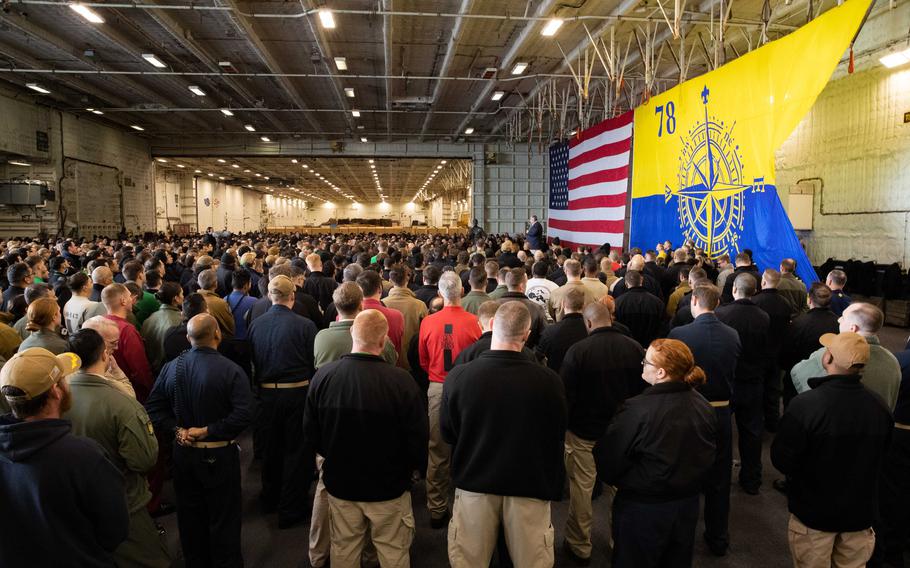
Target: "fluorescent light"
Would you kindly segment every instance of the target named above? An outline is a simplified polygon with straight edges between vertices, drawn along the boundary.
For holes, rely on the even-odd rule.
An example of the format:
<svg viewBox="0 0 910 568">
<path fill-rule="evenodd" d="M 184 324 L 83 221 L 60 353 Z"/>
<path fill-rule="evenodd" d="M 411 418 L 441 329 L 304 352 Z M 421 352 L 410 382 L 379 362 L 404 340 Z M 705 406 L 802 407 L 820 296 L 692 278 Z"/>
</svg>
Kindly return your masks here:
<svg viewBox="0 0 910 568">
<path fill-rule="evenodd" d="M 266 142 L 271 142 L 270 138 L 266 136 L 261 136 L 260 139 L 261 141 Z"/>
<path fill-rule="evenodd" d="M 299 162 L 298 161 L 296 158 L 293 158 L 292 157 L 291 162 L 295 164 Z"/>
<path fill-rule="evenodd" d="M 520 75 L 524 73 L 528 66 L 528 63 L 524 62 L 517 62 L 514 66 L 511 72 L 512 75 Z"/>
<path fill-rule="evenodd" d="M 447 160 L 441 160 L 440 164 L 444 164 L 443 165 L 447 163 Z"/>
<path fill-rule="evenodd" d="M 27 167 L 31 165 L 32 164 L 23 161 L 15 160 L 11 160 L 7 162 L 9 163 L 7 164 L 18 166 Z"/>
<path fill-rule="evenodd" d="M 368 141 L 367 137 L 363 136 L 361 136 L 360 139 L 360 141 L 364 143 L 368 142 Z"/>
<path fill-rule="evenodd" d="M 86 111 L 88 111 L 94 114 L 98 115 L 102 115 L 105 114 L 101 111 L 93 108 L 86 108 Z"/>
<path fill-rule="evenodd" d="M 181 164 L 177 164 L 177 167 L 182 169 L 186 167 L 185 166 Z"/>
<path fill-rule="evenodd" d="M 554 36 L 563 23 L 563 20 L 559 18 L 551 18 L 544 27 L 541 32 L 543 36 L 549 37 Z"/>
<path fill-rule="evenodd" d="M 355 92 L 353 88 L 345 88 L 344 90 L 347 97 L 352 98 L 356 97 L 355 96 Z"/>
<path fill-rule="evenodd" d="M 210 177 L 214 177 L 214 173 L 208 173 L 207 175 Z"/>
<path fill-rule="evenodd" d="M 220 163 L 226 163 L 226 160 L 220 158 L 216 160 L 219 162 Z"/>
<path fill-rule="evenodd" d="M 504 96 L 504 91 L 495 91 L 492 96 L 490 100 L 497 101 L 501 100 Z"/>
<path fill-rule="evenodd" d="M 473 134 L 474 130 L 474 128 L 472 127 L 468 127 L 467 129 L 466 127 L 465 134 L 468 135 Z"/>
<path fill-rule="evenodd" d="M 251 170 L 248 169 L 244 169 L 243 172 L 246 173 L 250 173 Z"/>
<path fill-rule="evenodd" d="M 197 169 L 196 170 L 195 168 L 194 173 L 202 173 L 201 170 Z"/>
<path fill-rule="evenodd" d="M 319 16 L 322 26 L 327 29 L 334 29 L 336 26 L 333 15 L 332 11 L 327 9 L 319 9 Z"/>
<path fill-rule="evenodd" d="M 888 68 L 892 68 L 900 66 L 910 62 L 910 49 L 909 49 L 898 52 L 889 54 L 880 58 L 880 62 Z"/>
<path fill-rule="evenodd" d="M 241 167 L 237 164 L 232 164 L 231 168 L 238 168 Z"/>
<path fill-rule="evenodd" d="M 30 89 L 38 92 L 44 94 L 50 94 L 51 91 L 47 89 L 36 83 L 26 83 L 26 87 Z"/>
<path fill-rule="evenodd" d="M 201 96 L 206 96 L 205 92 L 200 88 L 198 86 L 192 85 L 187 88 L 193 93 L 198 96 L 203 97 Z"/>
<path fill-rule="evenodd" d="M 256 130 L 252 125 L 248 124 L 243 127 L 248 131 L 253 132 Z"/>
<path fill-rule="evenodd" d="M 144 128 L 140 126 L 136 125 L 131 125 L 130 127 L 138 131 L 144 131 Z"/>
<path fill-rule="evenodd" d="M 361 115 L 359 110 L 353 110 L 352 112 L 352 116 L 355 117 L 360 117 Z"/>
<path fill-rule="evenodd" d="M 167 160 L 162 158 L 157 158 L 157 161 L 161 163 L 167 163 Z"/>
<path fill-rule="evenodd" d="M 87 20 L 92 23 L 104 23 L 104 19 L 98 14 L 92 10 L 88 7 L 78 3 L 70 4 L 70 8 L 74 11 L 79 14 Z"/>
<path fill-rule="evenodd" d="M 369 159 L 368 162 L 370 164 L 374 164 L 374 160 L 373 159 Z"/>
<path fill-rule="evenodd" d="M 345 57 L 335 57 L 334 60 L 337 69 L 341 71 L 344 71 L 348 69 Z"/>
<path fill-rule="evenodd" d="M 155 54 L 149 53 L 144 53 L 140 56 L 150 64 L 157 68 L 165 68 L 166 66 Z"/>
<path fill-rule="evenodd" d="M 307 164 L 303 164 L 302 167 L 305 169 L 309 169 L 309 166 Z"/>
<path fill-rule="evenodd" d="M 231 110 L 227 109 L 221 109 L 222 114 L 226 116 L 233 116 L 233 112 Z"/>
</svg>

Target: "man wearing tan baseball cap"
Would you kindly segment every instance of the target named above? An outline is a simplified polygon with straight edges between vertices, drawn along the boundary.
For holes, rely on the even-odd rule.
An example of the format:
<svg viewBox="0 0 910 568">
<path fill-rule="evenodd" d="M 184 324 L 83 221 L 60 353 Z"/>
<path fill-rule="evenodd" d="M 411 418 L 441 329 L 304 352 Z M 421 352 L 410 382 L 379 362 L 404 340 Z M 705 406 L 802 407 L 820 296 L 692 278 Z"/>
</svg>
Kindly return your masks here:
<svg viewBox="0 0 910 568">
<path fill-rule="evenodd" d="M 796 568 L 835 567 L 841 568 L 865 566 L 874 549 L 875 537 L 872 527 L 878 516 L 878 482 L 893 424 L 890 411 L 882 397 L 865 387 L 861 379 L 866 365 L 870 360 L 870 346 L 865 337 L 853 332 L 843 331 L 838 334 L 826 333 L 819 338 L 824 350 L 820 359 L 827 376 L 810 378 L 808 382 L 811 389 L 795 397 L 786 410 L 771 448 L 771 459 L 775 467 L 787 476 L 787 493 L 790 515 L 788 534 L 791 554 Z"/>
<path fill-rule="evenodd" d="M 79 358 L 70 352 L 56 356 L 43 348 L 31 348 L 16 354 L 0 369 L 0 391 L 14 412 L 0 417 L 0 487 L 4 488 L 4 514 L 0 516 L 0 565 L 7 567 L 52 566 L 113 566 L 112 551 L 128 536 L 129 519 L 122 475 L 106 457 L 97 442 L 71 435 L 71 423 L 60 416 L 69 408 L 70 396 L 66 378 L 81 365 Z M 54 546 L 47 546 L 51 534 Z"/>
</svg>

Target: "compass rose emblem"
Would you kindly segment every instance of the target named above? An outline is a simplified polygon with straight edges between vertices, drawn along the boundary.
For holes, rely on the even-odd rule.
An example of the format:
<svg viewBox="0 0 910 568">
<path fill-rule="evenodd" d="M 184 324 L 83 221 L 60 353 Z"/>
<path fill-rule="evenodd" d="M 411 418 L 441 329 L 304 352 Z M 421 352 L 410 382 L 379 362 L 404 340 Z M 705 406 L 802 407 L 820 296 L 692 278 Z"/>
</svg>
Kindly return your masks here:
<svg viewBox="0 0 910 568">
<path fill-rule="evenodd" d="M 704 122 L 693 126 L 684 142 L 680 158 L 677 189 L 665 186 L 665 202 L 669 201 L 672 196 L 677 196 L 680 226 L 686 239 L 690 239 L 711 258 L 739 250 L 738 241 L 743 225 L 746 192 L 765 192 L 764 177 L 755 177 L 752 184 L 743 183 L 744 175 L 741 155 L 733 137 L 735 122 L 729 126 L 708 114 L 708 99 L 710 92 L 706 85 L 701 93 L 704 109 Z"/>
</svg>

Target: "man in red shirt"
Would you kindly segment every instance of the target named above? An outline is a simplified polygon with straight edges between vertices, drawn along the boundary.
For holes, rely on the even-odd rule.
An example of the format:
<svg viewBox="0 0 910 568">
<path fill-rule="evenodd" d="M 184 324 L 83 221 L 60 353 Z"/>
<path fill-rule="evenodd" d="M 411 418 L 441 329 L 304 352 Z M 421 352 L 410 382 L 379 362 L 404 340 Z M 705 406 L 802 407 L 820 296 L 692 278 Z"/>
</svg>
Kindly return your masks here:
<svg viewBox="0 0 910 568">
<path fill-rule="evenodd" d="M 427 504 L 431 518 L 431 528 L 445 527 L 450 514 L 448 503 L 450 476 L 450 446 L 444 442 L 440 429 L 439 417 L 444 381 L 460 352 L 478 339 L 482 332 L 477 316 L 461 308 L 462 284 L 460 278 L 453 272 L 445 272 L 440 279 L 437 287 L 445 305 L 442 310 L 423 319 L 419 334 L 419 362 L 429 375 L 428 402 L 428 412 L 430 428 L 428 465 L 426 474 Z"/>
<path fill-rule="evenodd" d="M 127 315 L 131 306 L 131 297 L 128 288 L 121 284 L 113 283 L 104 288 L 101 295 L 101 300 L 108 313 L 105 318 L 112 321 L 117 325 L 119 332 L 118 346 L 114 354 L 114 358 L 120 368 L 128 378 L 133 387 L 138 401 L 144 403 L 152 388 L 154 380 L 141 336 L 135 327 L 126 320 Z"/>
<path fill-rule="evenodd" d="M 364 270 L 356 279 L 357 285 L 362 289 L 364 298 L 362 304 L 363 310 L 373 309 L 379 311 L 385 316 L 388 323 L 388 337 L 395 347 L 399 361 L 407 357 L 406 349 L 402 352 L 402 339 L 404 331 L 404 317 L 400 311 L 386 306 L 380 302 L 382 290 L 382 277 L 373 270 Z"/>
</svg>

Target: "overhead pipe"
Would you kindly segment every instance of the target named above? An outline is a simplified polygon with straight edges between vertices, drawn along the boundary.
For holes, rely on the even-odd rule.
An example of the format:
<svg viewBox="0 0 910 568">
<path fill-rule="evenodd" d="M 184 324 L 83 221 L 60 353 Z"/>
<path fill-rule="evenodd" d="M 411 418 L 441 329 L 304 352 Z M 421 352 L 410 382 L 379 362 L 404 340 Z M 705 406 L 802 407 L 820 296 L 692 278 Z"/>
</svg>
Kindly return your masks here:
<svg viewBox="0 0 910 568">
<path fill-rule="evenodd" d="M 523 47 L 524 44 L 531 35 L 532 30 L 535 26 L 528 24 L 523 28 L 518 36 L 504 56 L 498 66 L 501 71 L 505 71 Z M 491 92 L 497 84 L 497 80 L 489 80 L 471 107 L 470 112 L 460 124 L 452 136 L 456 138 L 462 135 L 466 127 L 475 113 L 487 100 Z M 542 18 L 550 13 L 557 0 L 543 0 L 534 13 L 534 18 Z"/>
<path fill-rule="evenodd" d="M 188 4 L 178 5 L 89 2 L 81 2 L 85 7 L 102 8 L 178 10 L 204 12 L 232 12 L 249 18 L 272 19 L 297 19 L 312 16 L 318 14 L 318 9 L 312 9 L 291 13 L 256 13 L 244 12 L 232 6 L 212 6 Z M 332 13 L 354 15 L 441 18 L 458 18 L 460 14 L 451 12 L 406 11 L 383 9 L 378 10 L 346 9 L 332 9 Z M 637 16 L 624 16 L 591 14 L 574 16 L 563 19 L 569 22 L 597 21 L 664 22 L 664 18 Z M 547 21 L 549 17 L 541 16 L 521 16 L 505 14 L 472 14 L 464 17 L 474 19 L 506 21 L 510 20 L 532 22 Z M 67 6 L 71 3 L 58 0 L 7 0 L 9 4 Z M 761 27 L 762 21 L 737 18 L 729 20 L 728 25 L 735 27 Z M 709 20 L 688 16 L 680 20 L 686 23 L 710 23 Z M 796 26 L 785 26 L 778 24 L 779 29 L 795 30 Z"/>
<path fill-rule="evenodd" d="M 450 65 L 454 57 L 464 19 L 460 15 L 456 20 L 451 33 L 440 70 L 439 75 L 444 76 L 448 73 Z M 426 114 L 421 130 L 419 141 L 422 141 L 425 134 L 429 126 L 430 121 L 435 111 L 434 107 L 442 93 L 443 81 L 436 81 L 432 96 L 430 108 Z M 462 0 L 459 10 L 461 15 L 469 14 L 472 8 L 473 0 Z"/>
</svg>

